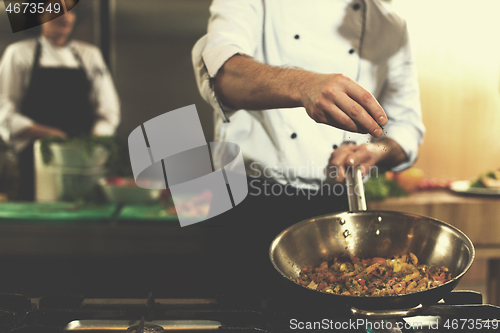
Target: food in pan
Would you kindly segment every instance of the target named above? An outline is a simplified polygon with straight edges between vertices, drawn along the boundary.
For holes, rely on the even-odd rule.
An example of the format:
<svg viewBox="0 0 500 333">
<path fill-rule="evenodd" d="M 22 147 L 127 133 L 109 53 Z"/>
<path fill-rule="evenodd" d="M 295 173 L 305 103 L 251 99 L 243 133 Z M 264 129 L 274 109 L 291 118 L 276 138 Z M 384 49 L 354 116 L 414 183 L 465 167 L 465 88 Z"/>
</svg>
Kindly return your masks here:
<svg viewBox="0 0 500 333">
<path fill-rule="evenodd" d="M 329 262 L 323 262 L 318 268 L 306 267 L 301 270 L 300 275 L 296 282 L 309 288 L 335 294 L 355 296 L 381 296 L 410 293 L 422 291 L 442 284 L 452 279 L 447 267 L 431 267 L 418 263 L 418 259 L 412 252 L 408 254 L 389 259 L 377 257 L 369 259 L 361 259 L 353 256 L 348 260 L 341 260 L 337 258 Z"/>
<path fill-rule="evenodd" d="M 470 187 L 477 188 L 500 188 L 500 169 L 496 171 L 491 171 L 483 174 L 479 176 L 476 180 L 471 183 Z"/>
</svg>

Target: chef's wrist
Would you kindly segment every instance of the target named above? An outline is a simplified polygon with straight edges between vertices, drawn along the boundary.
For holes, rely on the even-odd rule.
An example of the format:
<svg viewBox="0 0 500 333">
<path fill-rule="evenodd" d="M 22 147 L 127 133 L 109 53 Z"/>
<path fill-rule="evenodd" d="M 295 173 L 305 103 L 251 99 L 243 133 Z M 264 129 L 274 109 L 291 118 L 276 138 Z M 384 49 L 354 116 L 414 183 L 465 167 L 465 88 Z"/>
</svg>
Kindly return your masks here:
<svg viewBox="0 0 500 333">
<path fill-rule="evenodd" d="M 288 83 L 288 90 L 289 96 L 292 102 L 298 106 L 303 107 L 307 109 L 313 101 L 311 99 L 311 95 L 315 91 L 311 92 L 310 90 L 314 85 L 318 79 L 319 74 L 311 72 L 296 68 L 289 68 L 289 77 L 287 81 Z"/>
<path fill-rule="evenodd" d="M 397 142 L 392 139 L 386 137 L 386 138 L 375 140 L 372 142 L 366 144 L 371 146 L 368 148 L 373 152 L 376 161 L 376 165 L 385 169 L 390 169 L 408 160 L 406 154 L 402 148 Z"/>
</svg>

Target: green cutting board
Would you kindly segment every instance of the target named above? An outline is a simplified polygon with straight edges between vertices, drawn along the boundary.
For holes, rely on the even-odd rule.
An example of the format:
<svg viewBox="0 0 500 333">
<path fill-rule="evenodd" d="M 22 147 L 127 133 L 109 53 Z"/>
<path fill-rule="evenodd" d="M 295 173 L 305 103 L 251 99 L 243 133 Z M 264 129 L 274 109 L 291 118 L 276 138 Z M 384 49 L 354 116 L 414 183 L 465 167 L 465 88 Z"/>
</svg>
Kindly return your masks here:
<svg viewBox="0 0 500 333">
<path fill-rule="evenodd" d="M 118 216 L 118 222 L 128 222 L 132 221 L 147 222 L 171 222 L 178 225 L 178 220 L 177 215 L 168 213 L 165 206 L 157 203 L 153 204 L 128 204 L 123 206 Z"/>
<path fill-rule="evenodd" d="M 62 223 L 95 222 L 110 221 L 118 208 L 117 204 L 80 204 L 68 202 L 43 203 L 23 202 L 9 202 L 7 203 L 0 203 L 0 222 L 51 223 Z"/>
</svg>

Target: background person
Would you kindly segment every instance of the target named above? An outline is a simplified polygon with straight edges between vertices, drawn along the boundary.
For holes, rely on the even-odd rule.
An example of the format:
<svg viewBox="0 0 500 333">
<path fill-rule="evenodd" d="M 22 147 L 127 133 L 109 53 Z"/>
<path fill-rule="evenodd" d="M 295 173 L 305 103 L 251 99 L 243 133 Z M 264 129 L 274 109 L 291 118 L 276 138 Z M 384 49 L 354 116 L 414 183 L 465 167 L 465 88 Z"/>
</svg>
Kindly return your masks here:
<svg viewBox="0 0 500 333">
<path fill-rule="evenodd" d="M 20 171 L 19 200 L 34 200 L 34 190 L 33 141 L 39 138 L 56 137 L 64 138 L 88 134 L 99 135 L 113 135 L 120 121 L 120 111 L 119 100 L 110 74 L 98 48 L 80 41 L 70 39 L 77 16 L 75 8 L 58 18 L 49 20 L 57 14 L 48 12 L 40 14 L 39 19 L 45 23 L 41 25 L 40 37 L 17 42 L 7 47 L 0 63 L 0 135 L 18 154 L 18 162 Z M 50 3 L 54 9 L 55 1 L 46 1 L 45 8 Z"/>
</svg>

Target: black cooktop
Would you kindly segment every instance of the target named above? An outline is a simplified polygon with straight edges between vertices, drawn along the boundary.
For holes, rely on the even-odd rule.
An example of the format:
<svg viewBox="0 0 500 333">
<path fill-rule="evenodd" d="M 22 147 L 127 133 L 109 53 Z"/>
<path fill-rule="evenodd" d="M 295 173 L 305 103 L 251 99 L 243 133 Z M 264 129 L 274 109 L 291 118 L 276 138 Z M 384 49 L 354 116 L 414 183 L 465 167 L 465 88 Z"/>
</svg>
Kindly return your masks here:
<svg viewBox="0 0 500 333">
<path fill-rule="evenodd" d="M 33 332 L 42 333 L 67 332 L 75 331 L 82 332 L 154 332 L 168 331 L 197 332 L 210 330 L 247 332 L 294 332 L 298 331 L 317 332 L 337 331 L 356 332 L 397 332 L 500 331 L 500 307 L 483 304 L 481 294 L 474 292 L 452 292 L 445 300 L 422 311 L 418 316 L 409 318 L 371 319 L 353 317 L 346 312 L 316 307 L 312 304 L 305 306 L 291 303 L 285 304 L 276 299 L 233 295 L 220 297 L 213 299 L 154 299 L 152 294 L 143 299 L 86 299 L 80 296 L 66 295 L 52 295 L 33 299 L 17 294 L 0 294 L 0 333 L 6 332 L 27 333 Z"/>
</svg>

